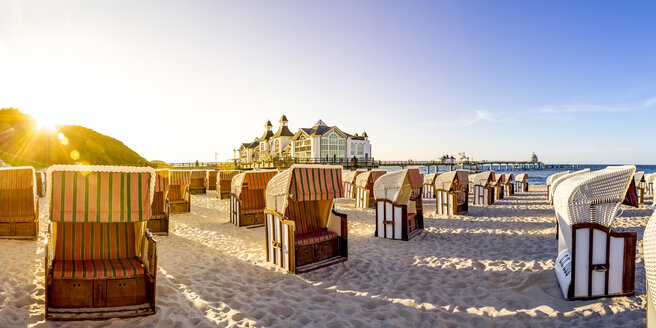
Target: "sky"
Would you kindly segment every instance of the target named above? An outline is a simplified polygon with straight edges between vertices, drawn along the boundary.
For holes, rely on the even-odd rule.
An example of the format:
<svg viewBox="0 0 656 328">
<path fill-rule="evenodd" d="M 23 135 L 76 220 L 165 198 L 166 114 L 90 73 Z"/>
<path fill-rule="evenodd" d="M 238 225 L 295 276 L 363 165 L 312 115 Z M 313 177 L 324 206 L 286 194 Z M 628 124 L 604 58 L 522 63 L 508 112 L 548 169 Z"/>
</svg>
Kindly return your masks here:
<svg viewBox="0 0 656 328">
<path fill-rule="evenodd" d="M 46 124 L 79 124 L 116 138 L 149 160 L 173 162 L 213 161 L 217 151 L 221 162 L 233 157 L 233 148 L 262 135 L 267 118 L 274 122 L 274 133 L 284 112 L 293 132 L 320 119 L 350 134 L 368 132 L 375 160 L 427 160 L 464 151 L 475 160 L 527 160 L 533 151 L 545 163 L 617 163 L 656 164 L 653 125 L 656 120 L 656 2 L 652 1 L 314 1 L 20 1 L 0 0 L 0 107 L 15 107 Z"/>
</svg>

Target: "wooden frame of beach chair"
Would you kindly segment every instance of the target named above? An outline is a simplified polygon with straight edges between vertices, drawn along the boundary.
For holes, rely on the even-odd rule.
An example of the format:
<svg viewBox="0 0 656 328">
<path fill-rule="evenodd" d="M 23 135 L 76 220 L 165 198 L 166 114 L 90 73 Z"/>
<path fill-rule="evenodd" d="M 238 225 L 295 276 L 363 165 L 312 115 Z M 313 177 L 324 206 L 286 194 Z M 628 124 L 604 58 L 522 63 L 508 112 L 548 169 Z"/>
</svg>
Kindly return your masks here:
<svg viewBox="0 0 656 328">
<path fill-rule="evenodd" d="M 347 215 L 336 212 L 334 208 L 334 199 L 343 197 L 342 166 L 310 165 L 293 165 L 288 169 L 281 172 L 270 180 L 266 189 L 266 230 L 267 261 L 291 273 L 303 273 L 345 261 L 348 256 L 348 232 Z"/>
<path fill-rule="evenodd" d="M 522 173 L 515 176 L 515 192 L 519 193 L 528 192 L 529 190 L 528 177 L 528 173 Z"/>
<path fill-rule="evenodd" d="M 37 238 L 39 229 L 39 199 L 37 191 L 35 171 L 33 167 L 4 167 L 0 169 L 0 238 L 17 239 L 30 239 L 34 240 Z"/>
<path fill-rule="evenodd" d="M 422 194 L 423 199 L 431 199 L 435 198 L 435 182 L 436 178 L 441 174 L 437 172 L 434 173 L 431 173 L 424 176 L 424 180 L 422 190 L 423 196 Z"/>
<path fill-rule="evenodd" d="M 207 190 L 216 190 L 217 186 L 217 182 L 218 170 L 208 170 L 207 173 L 207 182 L 206 186 Z"/>
<path fill-rule="evenodd" d="M 495 190 L 496 190 L 493 186 L 495 180 L 496 180 L 494 171 L 486 171 L 475 174 L 469 176 L 469 182 L 471 187 L 473 182 L 473 188 L 474 190 L 472 200 L 472 204 L 475 205 L 488 206 L 493 204 L 495 200 Z"/>
<path fill-rule="evenodd" d="M 156 309 L 155 299 L 157 264 L 157 244 L 146 227 L 150 214 L 152 197 L 155 183 L 155 171 L 148 167 L 129 167 L 57 165 L 50 167 L 47 172 L 50 221 L 48 235 L 44 246 L 45 260 L 45 320 L 94 320 L 155 314 Z"/>
<path fill-rule="evenodd" d="M 468 200 L 469 194 L 468 187 L 469 189 L 468 171 L 462 170 L 450 171 L 439 176 L 435 180 L 436 210 L 436 215 L 466 215 L 468 212 L 469 201 Z"/>
<path fill-rule="evenodd" d="M 358 175 L 356 178 L 355 187 L 355 208 L 368 208 L 373 206 L 374 202 L 374 195 L 373 191 L 374 185 L 378 178 L 379 178 L 388 172 L 381 170 L 371 170 Z"/>
<path fill-rule="evenodd" d="M 546 190 L 546 197 L 547 201 L 551 204 L 552 203 L 551 194 L 552 196 L 551 190 L 551 186 L 553 182 L 554 181 L 558 178 L 563 175 L 569 174 L 571 172 L 569 171 L 564 171 L 562 172 L 558 172 L 547 177 L 546 182 L 547 189 Z"/>
<path fill-rule="evenodd" d="M 574 176 L 562 182 L 553 195 L 555 212 L 559 223 L 558 254 L 555 267 L 555 272 L 563 294 L 568 300 L 630 295 L 634 294 L 635 274 L 635 257 L 637 236 L 635 232 L 615 232 L 610 228 L 622 203 L 635 171 L 635 166 L 619 166 Z"/>
<path fill-rule="evenodd" d="M 191 175 L 189 189 L 191 194 L 193 195 L 206 193 L 207 171 L 205 170 L 192 170 Z"/>
<path fill-rule="evenodd" d="M 404 170 L 387 173 L 376 180 L 374 187 L 375 200 L 376 204 L 376 224 L 375 237 L 408 241 L 421 233 L 424 228 L 422 200 L 423 177 L 417 168 L 410 168 Z"/>
<path fill-rule="evenodd" d="M 170 178 L 170 170 L 166 169 L 155 170 L 155 180 L 156 178 L 155 186 L 151 208 L 151 217 L 148 221 L 147 226 L 149 231 L 154 235 L 169 235 L 170 203 L 168 197 Z"/>
<path fill-rule="evenodd" d="M 581 170 L 569 173 L 569 171 L 568 170 L 566 174 L 563 174 L 557 177 L 551 181 L 551 185 L 549 190 L 550 192 L 549 198 L 550 200 L 550 204 L 553 205 L 553 196 L 560 184 L 570 178 L 583 174 L 589 173 L 591 169 L 587 168 Z"/>
<path fill-rule="evenodd" d="M 344 198 L 349 199 L 355 199 L 355 183 L 357 176 L 365 172 L 366 171 L 351 171 L 343 174 L 343 180 Z"/>
<path fill-rule="evenodd" d="M 637 196 L 636 194 L 638 201 L 638 205 L 643 205 L 647 186 L 647 181 L 646 183 L 645 175 L 643 171 L 639 171 L 641 172 L 636 172 L 634 175 L 634 180 Z"/>
<path fill-rule="evenodd" d="M 235 175 L 241 173 L 241 171 L 235 170 L 221 170 L 218 174 L 216 185 L 217 197 L 220 199 L 226 199 L 230 198 L 232 181 Z"/>
<path fill-rule="evenodd" d="M 230 222 L 238 226 L 253 226 L 264 225 L 265 217 L 264 213 L 265 205 L 266 187 L 268 183 L 278 172 L 277 170 L 265 170 L 260 171 L 253 171 L 243 172 L 233 177 L 230 204 Z"/>
<path fill-rule="evenodd" d="M 191 180 L 192 171 L 184 170 L 172 170 L 170 173 L 170 180 L 168 196 L 169 204 L 169 211 L 171 214 L 182 213 L 186 213 L 190 212 L 191 196 L 189 188 Z"/>
<path fill-rule="evenodd" d="M 46 188 L 45 183 L 45 173 L 40 171 L 36 171 L 35 173 L 36 181 L 36 188 L 38 197 L 44 197 Z"/>
</svg>

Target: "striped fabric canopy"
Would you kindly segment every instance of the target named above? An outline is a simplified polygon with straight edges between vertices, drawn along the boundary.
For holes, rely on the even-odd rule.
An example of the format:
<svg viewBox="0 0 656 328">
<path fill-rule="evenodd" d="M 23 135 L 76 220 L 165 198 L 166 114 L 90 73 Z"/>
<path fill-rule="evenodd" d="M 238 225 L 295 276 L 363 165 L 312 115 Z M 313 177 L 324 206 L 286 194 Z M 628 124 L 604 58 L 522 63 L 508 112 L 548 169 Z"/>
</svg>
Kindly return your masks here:
<svg viewBox="0 0 656 328">
<path fill-rule="evenodd" d="M 220 180 L 232 180 L 234 176 L 242 172 L 238 170 L 221 170 L 223 171 L 219 171 L 219 175 L 218 175 Z"/>
<path fill-rule="evenodd" d="M 293 165 L 290 168 L 278 174 L 271 179 L 266 189 L 266 202 L 267 208 L 276 210 L 281 213 L 285 213 L 288 197 L 297 202 L 327 200 L 343 197 L 342 174 L 342 166 L 316 165 Z"/>
<path fill-rule="evenodd" d="M 155 184 L 155 172 L 152 168 L 136 167 L 77 166 L 51 166 L 48 170 L 49 202 L 50 220 L 56 222 L 136 222 L 149 220 L 150 216 L 152 197 Z"/>
<path fill-rule="evenodd" d="M 277 170 L 257 170 L 255 171 L 249 171 L 241 173 L 235 176 L 232 181 L 232 192 L 236 194 L 238 198 L 242 191 L 247 190 L 260 190 L 265 189 L 268 183 L 278 172 Z"/>
<path fill-rule="evenodd" d="M 32 188 L 36 195 L 36 178 L 35 171 L 33 167 L 2 167 L 0 170 L 0 190 L 8 190 L 25 189 Z"/>
<path fill-rule="evenodd" d="M 208 178 L 217 177 L 218 173 L 219 172 L 214 170 L 211 170 L 207 171 L 207 176 Z"/>
<path fill-rule="evenodd" d="M 205 170 L 195 170 L 191 171 L 191 178 L 194 179 L 205 179 L 207 175 L 207 171 Z"/>
<path fill-rule="evenodd" d="M 191 176 L 191 171 L 184 171 L 174 170 L 170 172 L 170 184 L 173 185 L 188 185 L 190 184 Z"/>
<path fill-rule="evenodd" d="M 170 174 L 170 170 L 166 169 L 158 169 L 160 170 L 156 170 L 156 175 L 155 192 L 165 192 L 169 190 Z"/>
</svg>

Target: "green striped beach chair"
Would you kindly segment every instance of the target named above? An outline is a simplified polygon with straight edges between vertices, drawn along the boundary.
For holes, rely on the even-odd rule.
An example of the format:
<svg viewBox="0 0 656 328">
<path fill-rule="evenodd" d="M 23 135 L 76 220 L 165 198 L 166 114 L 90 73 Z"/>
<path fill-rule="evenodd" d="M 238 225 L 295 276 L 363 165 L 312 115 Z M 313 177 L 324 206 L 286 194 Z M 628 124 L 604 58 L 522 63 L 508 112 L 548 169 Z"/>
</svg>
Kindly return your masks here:
<svg viewBox="0 0 656 328">
<path fill-rule="evenodd" d="M 92 320 L 146 315 L 155 313 L 155 297 L 157 262 L 156 242 L 145 227 L 151 215 L 151 205 L 155 183 L 155 172 L 152 168 L 130 167 L 55 165 L 47 170 L 50 223 L 45 250 L 45 280 L 46 320 Z"/>
<path fill-rule="evenodd" d="M 290 168 L 278 174 L 269 181 L 266 190 L 266 208 L 264 212 L 266 216 L 266 230 L 267 260 L 277 266 L 292 273 L 303 273 L 347 260 L 347 240 L 348 235 L 347 216 L 334 211 L 334 199 L 343 197 L 342 166 L 310 165 L 293 165 Z"/>
</svg>

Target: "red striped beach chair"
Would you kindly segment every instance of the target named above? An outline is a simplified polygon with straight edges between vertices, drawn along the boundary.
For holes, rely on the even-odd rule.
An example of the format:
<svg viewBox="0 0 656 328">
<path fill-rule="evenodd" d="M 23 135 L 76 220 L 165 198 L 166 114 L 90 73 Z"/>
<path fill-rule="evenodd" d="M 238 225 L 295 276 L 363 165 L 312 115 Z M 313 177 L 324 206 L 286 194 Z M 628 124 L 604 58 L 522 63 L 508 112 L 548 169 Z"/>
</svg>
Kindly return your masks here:
<svg viewBox="0 0 656 328">
<path fill-rule="evenodd" d="M 462 170 L 457 170 L 441 174 L 434 182 L 436 205 L 436 214 L 441 215 L 466 215 L 468 212 L 468 200 L 469 194 L 468 190 L 469 186 L 468 171 Z"/>
<path fill-rule="evenodd" d="M 526 192 L 528 192 L 529 188 L 528 179 L 528 173 L 520 173 L 522 174 L 518 174 L 515 178 L 515 192 L 521 193 Z"/>
<path fill-rule="evenodd" d="M 190 194 L 202 194 L 206 193 L 206 184 L 207 170 L 191 170 L 190 185 Z"/>
<path fill-rule="evenodd" d="M 386 174 L 387 172 L 383 170 L 371 170 L 361 174 L 356 177 L 355 190 L 355 207 L 360 208 L 368 208 L 374 206 L 374 195 L 373 191 L 374 185 L 378 178 Z"/>
<path fill-rule="evenodd" d="M 357 176 L 365 172 L 366 171 L 349 171 L 351 172 L 344 173 L 343 177 L 344 193 L 344 198 L 351 199 L 355 199 L 355 183 Z"/>
<path fill-rule="evenodd" d="M 630 185 L 636 166 L 619 166 L 577 175 L 567 179 L 560 184 L 553 195 L 554 207 L 559 226 L 558 231 L 558 253 L 555 263 L 555 273 L 563 294 L 568 300 L 633 295 L 635 282 L 636 232 L 616 232 L 611 228 Z M 649 248 L 645 244 L 645 251 Z"/>
<path fill-rule="evenodd" d="M 264 217 L 266 189 L 268 182 L 279 172 L 276 170 L 268 170 L 266 171 L 250 171 L 237 174 L 233 179 L 230 206 L 230 218 L 232 223 L 238 226 L 247 226 L 264 225 Z"/>
<path fill-rule="evenodd" d="M 155 314 L 155 297 L 157 262 L 156 243 L 146 226 L 151 214 L 151 203 L 155 182 L 155 172 L 152 168 L 131 167 L 56 165 L 47 170 L 50 223 L 45 250 L 45 282 L 46 320 L 94 320 Z"/>
<path fill-rule="evenodd" d="M 387 173 L 375 181 L 374 190 L 376 209 L 376 225 L 375 236 L 389 239 L 410 240 L 422 232 L 424 228 L 422 202 L 423 175 L 415 168 L 409 169 Z"/>
<path fill-rule="evenodd" d="M 207 173 L 207 190 L 216 190 L 217 184 L 217 176 L 219 171 L 215 170 L 208 170 Z"/>
<path fill-rule="evenodd" d="M 474 206 L 475 205 L 488 206 L 493 204 L 495 199 L 495 189 L 493 186 L 494 182 L 496 179 L 494 171 L 485 171 L 480 173 L 469 175 L 469 183 L 474 189 L 472 202 Z"/>
<path fill-rule="evenodd" d="M 218 179 L 216 184 L 217 192 L 217 196 L 221 199 L 225 199 L 230 198 L 231 189 L 232 181 L 235 175 L 241 173 L 241 171 L 235 170 L 221 170 L 218 174 Z"/>
<path fill-rule="evenodd" d="M 0 169 L 0 238 L 21 239 L 36 239 L 38 235 L 38 230 L 39 226 L 38 219 L 39 207 L 36 182 L 35 172 L 32 167 L 4 167 Z"/>
<path fill-rule="evenodd" d="M 431 173 L 424 176 L 423 191 L 423 198 L 426 199 L 431 199 L 435 198 L 435 193 L 434 195 L 435 187 L 435 182 L 436 178 L 441 174 L 436 172 L 435 173 Z"/>
<path fill-rule="evenodd" d="M 169 235 L 169 214 L 170 206 L 168 198 L 170 175 L 170 170 L 166 169 L 155 170 L 155 186 L 153 199 L 151 209 L 151 218 L 148 222 L 148 228 L 151 233 L 155 235 Z"/>
<path fill-rule="evenodd" d="M 170 172 L 170 181 L 168 197 L 170 208 L 170 213 L 185 213 L 190 212 L 190 206 L 191 200 L 189 188 L 191 179 L 191 171 L 174 170 Z"/>
<path fill-rule="evenodd" d="M 342 166 L 308 165 L 292 165 L 290 168 L 278 174 L 270 180 L 266 189 L 266 230 L 267 260 L 279 267 L 292 273 L 301 273 L 342 262 L 347 260 L 347 241 L 348 235 L 347 216 L 334 211 L 334 199 L 343 197 Z"/>
</svg>

